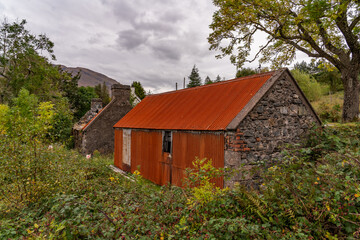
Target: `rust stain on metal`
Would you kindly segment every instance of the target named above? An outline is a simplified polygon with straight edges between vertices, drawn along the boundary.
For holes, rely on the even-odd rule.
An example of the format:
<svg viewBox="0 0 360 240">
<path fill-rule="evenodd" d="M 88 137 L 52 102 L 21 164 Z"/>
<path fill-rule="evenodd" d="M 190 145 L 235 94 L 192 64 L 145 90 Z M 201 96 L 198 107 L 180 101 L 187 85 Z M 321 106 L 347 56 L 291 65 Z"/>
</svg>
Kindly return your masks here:
<svg viewBox="0 0 360 240">
<path fill-rule="evenodd" d="M 275 72 L 267 72 L 269 73 L 259 74 L 202 86 L 148 96 L 142 101 L 113 127 L 124 128 L 158 129 L 195 130 L 224 130 L 262 86 Z"/>
<path fill-rule="evenodd" d="M 161 166 L 162 152 L 162 131 L 153 131 L 149 132 L 145 131 L 139 131 L 132 129 L 131 134 L 131 173 L 138 169 L 143 177 L 152 181 L 157 184 L 162 185 L 162 170 Z"/>
<path fill-rule="evenodd" d="M 179 186 L 183 185 L 182 184 L 182 180 L 185 176 L 183 171 L 187 168 L 193 168 L 192 162 L 195 160 L 195 156 L 201 159 L 205 157 L 212 160 L 212 165 L 218 168 L 224 167 L 224 137 L 223 133 L 208 133 L 174 132 L 173 135 L 173 151 L 172 174 L 172 184 Z M 223 179 L 215 179 L 216 186 L 223 187 Z"/>
<path fill-rule="evenodd" d="M 114 165 L 119 168 L 123 170 L 124 170 L 122 166 L 122 157 L 123 141 L 122 135 L 123 137 L 123 133 L 122 129 L 115 129 L 114 142 Z"/>
</svg>

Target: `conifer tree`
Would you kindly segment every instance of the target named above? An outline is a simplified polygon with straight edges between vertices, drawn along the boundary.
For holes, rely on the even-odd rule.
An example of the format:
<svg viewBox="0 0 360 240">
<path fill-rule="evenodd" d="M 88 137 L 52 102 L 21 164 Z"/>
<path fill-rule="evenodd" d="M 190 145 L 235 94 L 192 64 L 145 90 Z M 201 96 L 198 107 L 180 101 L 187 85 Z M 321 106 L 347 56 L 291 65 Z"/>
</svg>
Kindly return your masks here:
<svg viewBox="0 0 360 240">
<path fill-rule="evenodd" d="M 189 84 L 188 82 L 187 87 L 188 88 L 194 87 L 202 85 L 201 81 L 201 77 L 200 77 L 198 68 L 197 68 L 195 64 L 191 72 L 192 73 L 188 76 L 189 80 Z"/>
<path fill-rule="evenodd" d="M 215 82 L 220 82 L 221 80 L 221 78 L 218 74 L 215 80 Z"/>
<path fill-rule="evenodd" d="M 146 94 L 145 90 L 144 89 L 139 81 L 133 81 L 132 85 L 130 86 L 135 88 L 135 93 L 141 100 L 145 98 Z"/>
<path fill-rule="evenodd" d="M 204 85 L 205 83 L 205 85 L 213 83 L 213 82 L 209 77 L 208 75 L 205 79 Z"/>
</svg>

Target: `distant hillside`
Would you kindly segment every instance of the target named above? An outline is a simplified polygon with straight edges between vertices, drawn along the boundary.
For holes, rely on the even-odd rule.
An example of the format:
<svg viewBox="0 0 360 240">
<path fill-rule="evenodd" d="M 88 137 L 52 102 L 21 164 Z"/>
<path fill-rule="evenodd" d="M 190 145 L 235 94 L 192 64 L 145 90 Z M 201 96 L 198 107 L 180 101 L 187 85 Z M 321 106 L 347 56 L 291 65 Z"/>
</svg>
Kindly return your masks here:
<svg viewBox="0 0 360 240">
<path fill-rule="evenodd" d="M 80 67 L 72 68 L 74 67 L 67 67 L 62 65 L 61 67 L 63 70 L 75 75 L 79 72 L 80 72 L 81 76 L 78 83 L 78 86 L 91 86 L 93 87 L 99 84 L 103 84 L 104 81 L 110 91 L 111 85 L 120 83 L 115 80 L 111 78 L 110 78 L 103 74 L 93 71 L 92 70 Z"/>
</svg>

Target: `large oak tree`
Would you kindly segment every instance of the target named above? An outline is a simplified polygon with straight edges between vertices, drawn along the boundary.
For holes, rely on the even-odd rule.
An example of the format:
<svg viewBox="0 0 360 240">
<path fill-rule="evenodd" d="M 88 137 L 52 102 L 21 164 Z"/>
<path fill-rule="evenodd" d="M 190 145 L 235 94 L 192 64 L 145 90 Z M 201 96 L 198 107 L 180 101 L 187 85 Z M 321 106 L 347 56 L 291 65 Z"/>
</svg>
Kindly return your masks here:
<svg viewBox="0 0 360 240">
<path fill-rule="evenodd" d="M 213 14 L 213 21 L 210 26 L 213 31 L 207 39 L 211 45 L 210 49 L 221 51 L 220 58 L 229 55 L 232 62 L 240 66 L 247 61 L 252 61 L 261 55 L 260 62 L 272 62 L 273 68 L 288 64 L 295 59 L 297 50 L 306 53 L 309 57 L 322 59 L 325 63 L 337 68 L 340 72 L 344 89 L 344 104 L 342 117 L 344 121 L 351 121 L 357 118 L 359 114 L 359 95 L 360 85 L 358 77 L 360 70 L 360 44 L 359 40 L 360 26 L 360 1 L 340 0 L 213 0 L 214 5 L 220 8 Z M 261 46 L 254 59 L 248 59 L 252 43 L 257 32 L 263 32 L 267 34 L 267 43 Z"/>
</svg>

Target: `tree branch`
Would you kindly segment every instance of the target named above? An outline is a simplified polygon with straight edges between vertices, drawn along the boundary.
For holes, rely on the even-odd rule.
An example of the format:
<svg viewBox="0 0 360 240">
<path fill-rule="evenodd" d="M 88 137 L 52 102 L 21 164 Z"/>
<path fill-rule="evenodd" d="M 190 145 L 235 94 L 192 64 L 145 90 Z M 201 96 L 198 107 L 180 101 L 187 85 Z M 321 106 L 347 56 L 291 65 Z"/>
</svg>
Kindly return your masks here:
<svg viewBox="0 0 360 240">
<path fill-rule="evenodd" d="M 341 60 L 344 61 L 346 60 L 346 54 L 344 51 L 337 48 L 332 44 L 331 43 L 328 37 L 328 34 L 324 28 L 320 19 L 317 19 L 315 22 L 319 29 L 319 32 L 325 47 L 331 52 L 334 54 L 338 55 Z"/>
<path fill-rule="evenodd" d="M 339 9 L 338 16 L 335 20 L 335 22 L 337 26 L 342 33 L 344 37 L 347 44 L 351 51 L 351 53 L 357 57 L 359 57 L 359 51 L 360 47 L 357 36 L 356 36 L 352 33 L 351 29 L 348 25 L 347 18 L 347 7 L 346 5 L 346 10 L 342 11 L 340 7 Z M 356 24 L 360 19 L 356 19 L 360 17 L 359 16 L 353 21 L 352 26 L 354 23 L 354 27 Z"/>
<path fill-rule="evenodd" d="M 354 29 L 354 28 L 360 20 L 360 15 L 356 17 L 350 25 L 349 27 L 351 31 L 352 30 Z"/>
<path fill-rule="evenodd" d="M 248 60 L 246 61 L 250 63 L 256 60 L 261 52 L 266 48 L 267 48 L 270 43 L 275 39 L 273 38 L 272 38 L 265 44 L 267 45 L 262 46 L 256 54 L 254 58 L 250 60 Z"/>
</svg>

